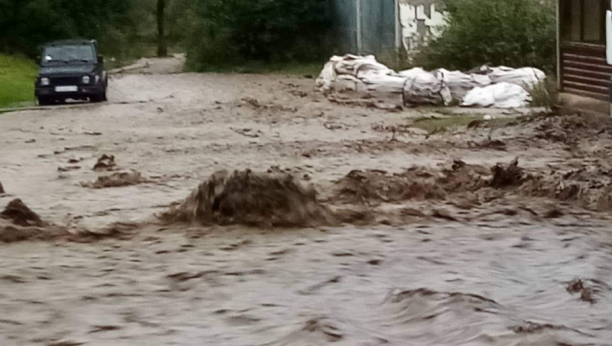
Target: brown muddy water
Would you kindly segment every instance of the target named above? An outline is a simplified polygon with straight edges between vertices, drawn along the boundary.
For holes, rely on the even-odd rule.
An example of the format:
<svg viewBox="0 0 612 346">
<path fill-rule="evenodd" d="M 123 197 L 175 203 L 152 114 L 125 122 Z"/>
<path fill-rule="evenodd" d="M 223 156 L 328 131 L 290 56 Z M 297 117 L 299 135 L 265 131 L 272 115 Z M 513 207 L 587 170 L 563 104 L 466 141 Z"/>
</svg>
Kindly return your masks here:
<svg viewBox="0 0 612 346">
<path fill-rule="evenodd" d="M 591 119 L 575 116 L 520 119 L 497 126 L 483 124 L 432 135 L 412 126 L 402 134 L 384 129 L 408 124 L 428 113 L 409 110 L 401 113 L 336 105 L 312 91 L 313 80 L 288 77 L 225 75 L 159 74 L 174 61 L 163 60 L 152 73 L 114 76 L 108 105 L 79 105 L 0 115 L 0 181 L 6 193 L 0 195 L 0 211 L 17 197 L 40 216 L 40 221 L 20 207 L 0 217 L 0 306 L 0 346 L 43 345 L 250 345 L 259 346 L 362 345 L 479 345 L 510 346 L 612 345 L 612 274 L 611 167 L 612 133 L 608 119 Z M 260 192 L 249 186 L 242 195 L 206 180 L 219 170 L 287 173 L 318 191 L 318 197 L 289 183 L 264 182 Z M 312 213 L 287 213 L 287 220 L 299 220 L 291 228 L 254 221 L 255 228 L 237 224 L 265 219 L 267 209 L 254 202 L 266 192 L 290 206 L 304 195 Z M 200 184 L 200 191 L 216 191 L 195 208 L 194 218 L 162 220 L 153 217 L 181 208 L 181 204 Z M 292 189 L 286 201 L 278 187 Z M 283 214 L 274 209 L 269 213 L 283 222 Z M 232 203 L 217 208 L 215 199 Z M 309 222 L 320 215 L 325 222 Z"/>
</svg>

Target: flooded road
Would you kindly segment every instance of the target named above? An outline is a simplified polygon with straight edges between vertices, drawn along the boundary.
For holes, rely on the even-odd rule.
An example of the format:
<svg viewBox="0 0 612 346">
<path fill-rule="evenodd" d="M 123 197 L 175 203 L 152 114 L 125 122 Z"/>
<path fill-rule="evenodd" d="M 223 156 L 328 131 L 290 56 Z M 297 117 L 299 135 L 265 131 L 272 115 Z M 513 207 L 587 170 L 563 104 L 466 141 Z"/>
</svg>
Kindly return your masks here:
<svg viewBox="0 0 612 346">
<path fill-rule="evenodd" d="M 288 345 L 506 345 L 612 345 L 612 222 L 609 216 L 612 136 L 608 127 L 570 118 L 553 117 L 432 134 L 416 127 L 395 139 L 380 127 L 407 124 L 428 114 L 411 111 L 401 113 L 334 105 L 312 91 L 313 80 L 271 76 L 164 74 L 118 75 L 112 81 L 109 104 L 80 106 L 0 115 L 0 180 L 7 194 L 0 196 L 0 209 L 18 197 L 45 220 L 76 234 L 85 230 L 95 232 L 115 222 L 127 223 L 129 231 L 119 237 L 13 242 L 0 245 L 0 345 Z M 163 224 L 153 217 L 173 206 L 217 170 L 250 169 L 260 172 L 281 170 L 313 184 L 322 202 L 334 210 L 353 210 L 340 226 L 293 228 L 251 228 L 239 225 Z M 132 170 L 141 173 L 143 180 L 120 188 L 90 188 L 97 178 Z M 516 156 L 523 171 L 517 179 L 494 165 L 508 165 Z M 92 170 L 101 155 L 113 155 L 116 167 Z M 0 234 L 10 227 L 1 218 Z"/>
<path fill-rule="evenodd" d="M 2 345 L 53 344 L 51 340 L 97 345 L 131 345 L 138 343 L 169 345 L 221 344 L 226 345 L 404 345 L 474 345 L 609 345 L 612 335 L 610 288 L 606 285 L 612 270 L 610 237 L 608 226 L 584 221 L 578 230 L 575 226 L 548 224 L 527 227 L 520 222 L 491 222 L 485 226 L 474 224 L 426 224 L 395 228 L 359 229 L 352 228 L 265 232 L 260 231 L 192 229 L 186 232 L 149 230 L 140 240 L 127 242 L 105 241 L 94 244 L 19 244 L 2 248 L 2 304 Z M 581 300 L 581 293 L 567 292 L 568 283 L 579 277 L 592 291 L 593 302 Z"/>
</svg>

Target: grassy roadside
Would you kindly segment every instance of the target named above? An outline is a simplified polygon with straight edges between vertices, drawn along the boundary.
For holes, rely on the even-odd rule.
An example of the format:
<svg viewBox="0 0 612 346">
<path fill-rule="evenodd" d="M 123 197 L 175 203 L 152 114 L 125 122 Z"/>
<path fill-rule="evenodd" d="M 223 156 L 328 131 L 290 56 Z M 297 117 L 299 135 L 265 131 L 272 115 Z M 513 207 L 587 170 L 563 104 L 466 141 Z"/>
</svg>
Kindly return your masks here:
<svg viewBox="0 0 612 346">
<path fill-rule="evenodd" d="M 37 73 L 37 69 L 36 64 L 32 61 L 22 57 L 4 55 L 0 54 L 0 108 L 4 108 L 34 104 L 34 83 Z"/>
</svg>

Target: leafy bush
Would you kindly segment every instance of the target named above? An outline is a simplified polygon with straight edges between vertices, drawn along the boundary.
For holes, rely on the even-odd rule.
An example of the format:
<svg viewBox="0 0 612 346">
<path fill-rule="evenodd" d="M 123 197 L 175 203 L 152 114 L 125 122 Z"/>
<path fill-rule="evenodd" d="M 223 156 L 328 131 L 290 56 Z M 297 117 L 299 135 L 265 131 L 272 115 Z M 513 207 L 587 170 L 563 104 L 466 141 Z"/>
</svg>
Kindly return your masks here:
<svg viewBox="0 0 612 346">
<path fill-rule="evenodd" d="M 208 0 L 197 2 L 194 10 L 196 22 L 192 29 L 193 33 L 188 52 L 188 68 L 196 70 L 208 69 L 210 65 L 224 65 L 249 61 L 259 61 L 270 63 L 293 61 L 307 61 L 322 60 L 328 58 L 327 47 L 328 32 L 331 21 L 329 17 L 329 0 Z"/>
<path fill-rule="evenodd" d="M 415 62 L 430 68 L 440 67 L 467 70 L 483 64 L 501 65 L 517 67 L 528 66 L 537 67 L 549 72 L 554 71 L 556 50 L 556 25 L 554 0 L 445 0 L 450 21 L 442 36 L 432 42 L 416 57 Z"/>
</svg>

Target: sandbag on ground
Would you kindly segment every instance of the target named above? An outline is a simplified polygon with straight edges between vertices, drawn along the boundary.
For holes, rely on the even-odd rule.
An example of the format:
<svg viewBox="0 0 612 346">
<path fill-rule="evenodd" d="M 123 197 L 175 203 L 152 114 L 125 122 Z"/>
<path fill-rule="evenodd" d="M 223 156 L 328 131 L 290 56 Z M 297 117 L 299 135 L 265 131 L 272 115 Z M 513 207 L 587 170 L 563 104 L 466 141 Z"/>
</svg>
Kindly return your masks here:
<svg viewBox="0 0 612 346">
<path fill-rule="evenodd" d="M 417 73 L 416 72 L 406 79 L 403 90 L 403 101 L 405 106 L 430 105 L 449 105 L 452 101 L 451 93 L 447 86 L 433 74 L 428 72 Z"/>
<path fill-rule="evenodd" d="M 526 107 L 531 100 L 532 100 L 530 94 L 523 88 L 517 85 L 504 82 L 481 88 L 479 87 L 475 88 L 467 93 L 461 105 L 464 107 L 483 107 L 506 108 L 517 108 Z"/>
<path fill-rule="evenodd" d="M 532 89 L 546 79 L 546 74 L 542 71 L 536 68 L 527 67 L 519 68 L 514 68 L 503 66 L 496 67 L 483 66 L 478 69 L 481 74 L 488 76 L 493 84 L 502 83 L 504 82 L 517 85 L 528 89 Z"/>
<path fill-rule="evenodd" d="M 454 100 L 461 101 L 467 93 L 477 87 L 484 87 L 490 85 L 492 82 L 490 78 L 486 75 L 468 74 L 458 71 L 450 71 L 442 68 L 433 72 L 439 80 L 443 81 L 449 89 Z"/>
</svg>

